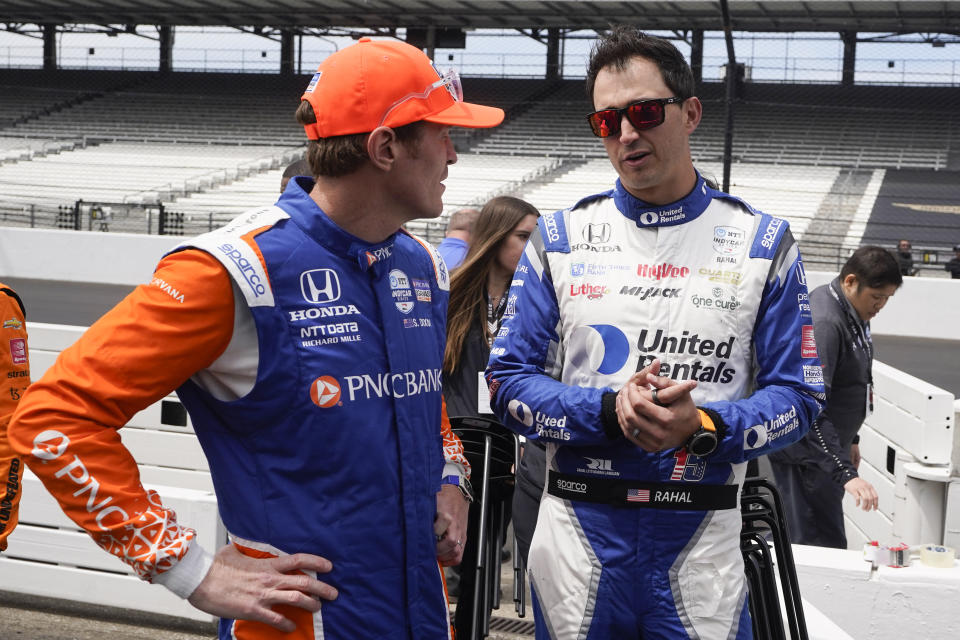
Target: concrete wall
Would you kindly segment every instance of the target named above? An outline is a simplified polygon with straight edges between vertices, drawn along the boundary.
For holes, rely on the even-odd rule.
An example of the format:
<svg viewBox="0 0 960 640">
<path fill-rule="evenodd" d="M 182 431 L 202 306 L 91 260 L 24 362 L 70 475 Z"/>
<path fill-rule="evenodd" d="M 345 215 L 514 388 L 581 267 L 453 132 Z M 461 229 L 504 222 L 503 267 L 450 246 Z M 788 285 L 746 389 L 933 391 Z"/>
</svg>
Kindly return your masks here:
<svg viewBox="0 0 960 640">
<path fill-rule="evenodd" d="M 181 242 L 182 237 L 113 233 L 100 233 L 42 229 L 27 229 L 0 227 L 0 278 L 9 277 L 105 284 L 138 285 L 149 281 L 156 264 L 164 253 Z"/>
<path fill-rule="evenodd" d="M 915 277 L 904 277 L 904 283 L 878 316 L 871 323 L 871 332 L 876 335 L 892 335 L 910 337 L 960 340 L 960 281 L 943 278 Z M 807 285 L 811 290 L 822 284 L 830 282 L 838 273 L 807 272 Z"/>
</svg>

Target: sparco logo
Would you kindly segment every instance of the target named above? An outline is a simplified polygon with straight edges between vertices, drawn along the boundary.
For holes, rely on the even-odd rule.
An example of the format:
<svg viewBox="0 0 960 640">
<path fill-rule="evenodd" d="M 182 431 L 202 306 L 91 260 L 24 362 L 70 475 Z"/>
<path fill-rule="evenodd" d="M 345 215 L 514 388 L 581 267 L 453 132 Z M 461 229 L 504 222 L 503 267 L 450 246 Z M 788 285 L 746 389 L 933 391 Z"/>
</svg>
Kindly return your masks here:
<svg viewBox="0 0 960 640">
<path fill-rule="evenodd" d="M 764 233 L 761 243 L 762 246 L 767 249 L 772 249 L 774 240 L 779 230 L 783 223 L 783 219 L 774 218 L 768 225 Z"/>
<path fill-rule="evenodd" d="M 54 430 L 45 430 L 35 436 L 33 449 L 31 453 L 35 457 L 45 460 L 55 460 L 65 453 L 70 441 L 66 435 Z"/>
<path fill-rule="evenodd" d="M 558 479 L 557 482 L 557 488 L 563 490 L 586 494 L 587 490 L 587 486 L 585 483 Z"/>
<path fill-rule="evenodd" d="M 266 293 L 266 288 L 253 264 L 237 249 L 232 244 L 226 243 L 217 248 L 236 265 L 242 276 L 250 286 L 255 293 L 257 297 Z"/>
<path fill-rule="evenodd" d="M 544 215 L 544 224 L 548 240 L 551 242 L 555 242 L 559 240 L 559 232 L 554 213 Z"/>
<path fill-rule="evenodd" d="M 308 303 L 323 304 L 339 300 L 341 293 L 339 279 L 337 273 L 331 269 L 323 268 L 302 272 L 300 278 L 301 289 L 303 297 Z"/>
<path fill-rule="evenodd" d="M 592 244 L 605 243 L 609 241 L 610 237 L 610 227 L 609 223 L 601 223 L 597 224 L 589 223 L 582 228 L 582 236 L 585 241 Z"/>
</svg>

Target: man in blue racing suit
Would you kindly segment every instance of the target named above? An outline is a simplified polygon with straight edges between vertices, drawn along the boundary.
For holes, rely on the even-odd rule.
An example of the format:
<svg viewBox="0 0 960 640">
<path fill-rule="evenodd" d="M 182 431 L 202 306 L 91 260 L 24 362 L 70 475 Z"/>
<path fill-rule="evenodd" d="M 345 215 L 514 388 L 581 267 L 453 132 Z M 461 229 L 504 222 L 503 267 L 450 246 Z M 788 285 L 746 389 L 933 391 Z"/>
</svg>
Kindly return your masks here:
<svg viewBox="0 0 960 640">
<path fill-rule="evenodd" d="M 591 56 L 586 86 L 597 110 L 587 120 L 603 143 L 620 178 L 612 190 L 585 198 L 569 209 L 542 216 L 517 269 L 508 300 L 507 319 L 493 347 L 487 375 L 494 411 L 510 429 L 547 445 L 547 479 L 528 559 L 538 638 L 743 639 L 752 635 L 740 546 L 739 494 L 747 461 L 800 439 L 818 413 L 823 392 L 802 263 L 787 221 L 758 212 L 739 199 L 711 188 L 692 166 L 688 139 L 702 118 L 690 68 L 671 42 L 619 27 L 600 41 Z"/>
</svg>

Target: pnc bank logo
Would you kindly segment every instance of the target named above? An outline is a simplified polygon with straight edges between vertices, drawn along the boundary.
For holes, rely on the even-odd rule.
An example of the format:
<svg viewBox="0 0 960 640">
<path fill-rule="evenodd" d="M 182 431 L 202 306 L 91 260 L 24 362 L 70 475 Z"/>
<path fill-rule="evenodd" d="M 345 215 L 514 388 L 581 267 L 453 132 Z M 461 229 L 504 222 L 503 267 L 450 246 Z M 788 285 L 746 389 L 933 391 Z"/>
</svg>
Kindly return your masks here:
<svg viewBox="0 0 960 640">
<path fill-rule="evenodd" d="M 310 395 L 312 402 L 321 408 L 329 408 L 335 406 L 340 402 L 341 394 L 341 389 L 340 384 L 336 379 L 331 376 L 323 375 L 314 380 L 310 387 Z"/>
<path fill-rule="evenodd" d="M 304 299 L 308 302 L 315 304 L 323 304 L 338 300 L 341 294 L 341 290 L 338 275 L 333 269 L 323 268 L 302 272 L 300 278 L 301 291 Z"/>
<path fill-rule="evenodd" d="M 70 441 L 66 435 L 56 430 L 45 430 L 35 436 L 32 451 L 32 456 L 45 460 L 54 460 L 63 455 L 66 451 Z"/>
</svg>

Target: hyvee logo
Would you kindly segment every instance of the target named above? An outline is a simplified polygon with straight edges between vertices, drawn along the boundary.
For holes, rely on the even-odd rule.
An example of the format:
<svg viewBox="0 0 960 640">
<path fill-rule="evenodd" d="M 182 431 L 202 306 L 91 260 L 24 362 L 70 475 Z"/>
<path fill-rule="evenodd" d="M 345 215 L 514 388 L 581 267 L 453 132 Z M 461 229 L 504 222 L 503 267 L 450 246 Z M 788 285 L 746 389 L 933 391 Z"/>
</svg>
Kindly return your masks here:
<svg viewBox="0 0 960 640">
<path fill-rule="evenodd" d="M 610 239 L 611 229 L 609 223 L 587 223 L 582 229 L 582 237 L 585 242 L 592 244 L 608 243 Z"/>
<path fill-rule="evenodd" d="M 323 268 L 302 272 L 300 278 L 301 291 L 304 299 L 308 302 L 315 304 L 323 304 L 339 300 L 341 293 L 339 279 L 337 273 L 331 269 Z"/>
<path fill-rule="evenodd" d="M 678 266 L 668 263 L 661 263 L 659 264 L 638 264 L 637 269 L 637 275 L 643 279 L 652 280 L 660 280 L 664 278 L 685 278 L 689 276 L 690 272 L 689 267 L 683 266 Z"/>
</svg>

